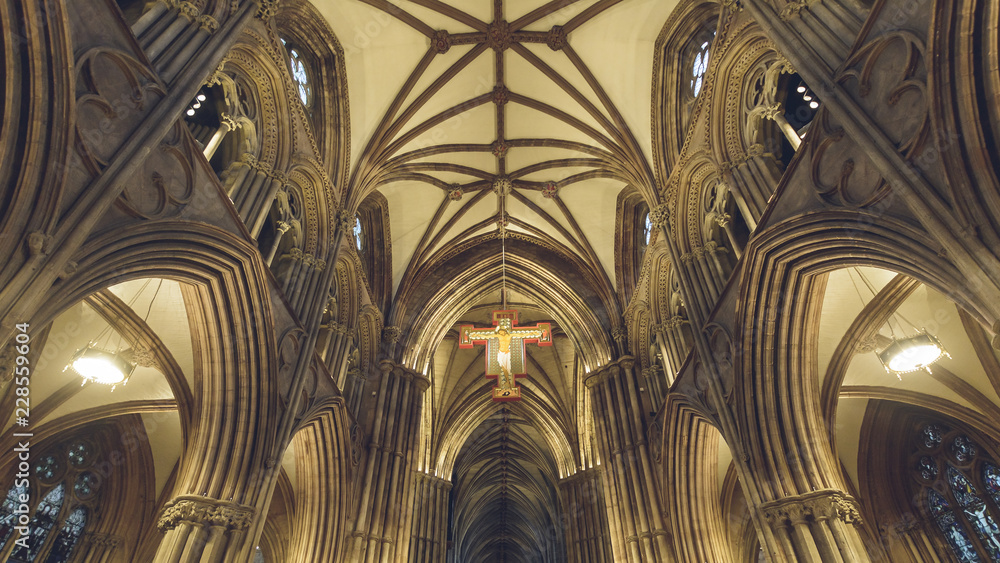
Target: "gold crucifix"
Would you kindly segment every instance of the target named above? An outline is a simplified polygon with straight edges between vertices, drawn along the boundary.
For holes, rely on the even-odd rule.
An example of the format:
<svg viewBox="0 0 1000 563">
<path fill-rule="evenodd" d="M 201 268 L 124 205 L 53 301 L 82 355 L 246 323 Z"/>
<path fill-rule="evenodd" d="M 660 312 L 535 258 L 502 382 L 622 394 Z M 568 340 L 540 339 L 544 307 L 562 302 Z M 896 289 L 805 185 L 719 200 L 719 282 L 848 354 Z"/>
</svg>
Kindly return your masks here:
<svg viewBox="0 0 1000 563">
<path fill-rule="evenodd" d="M 517 310 L 493 310 L 493 328 L 476 328 L 470 325 L 460 326 L 459 348 L 470 348 L 478 344 L 486 344 L 486 377 L 499 379 L 498 385 L 493 388 L 492 395 L 494 401 L 514 401 L 520 399 L 520 388 L 515 383 L 515 378 L 526 376 L 525 361 L 525 343 L 535 343 L 541 346 L 552 346 L 551 323 L 540 323 L 533 327 L 517 327 Z"/>
</svg>

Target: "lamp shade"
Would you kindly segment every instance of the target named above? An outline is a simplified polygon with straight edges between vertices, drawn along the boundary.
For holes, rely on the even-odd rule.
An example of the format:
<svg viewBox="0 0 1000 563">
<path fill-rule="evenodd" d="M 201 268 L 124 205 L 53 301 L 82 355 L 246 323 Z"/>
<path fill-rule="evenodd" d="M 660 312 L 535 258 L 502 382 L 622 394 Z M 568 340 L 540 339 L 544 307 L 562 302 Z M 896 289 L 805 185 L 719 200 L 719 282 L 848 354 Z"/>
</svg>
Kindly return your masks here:
<svg viewBox="0 0 1000 563">
<path fill-rule="evenodd" d="M 920 333 L 911 337 L 895 340 L 882 351 L 878 355 L 886 370 L 897 375 L 925 369 L 929 370 L 929 366 L 944 357 L 950 357 L 936 337 L 926 333 Z"/>
<path fill-rule="evenodd" d="M 87 381 L 91 381 L 114 386 L 125 383 L 135 369 L 135 365 L 122 358 L 119 354 L 110 352 L 93 347 L 87 347 L 78 351 L 73 357 L 67 367 L 71 368 Z"/>
</svg>

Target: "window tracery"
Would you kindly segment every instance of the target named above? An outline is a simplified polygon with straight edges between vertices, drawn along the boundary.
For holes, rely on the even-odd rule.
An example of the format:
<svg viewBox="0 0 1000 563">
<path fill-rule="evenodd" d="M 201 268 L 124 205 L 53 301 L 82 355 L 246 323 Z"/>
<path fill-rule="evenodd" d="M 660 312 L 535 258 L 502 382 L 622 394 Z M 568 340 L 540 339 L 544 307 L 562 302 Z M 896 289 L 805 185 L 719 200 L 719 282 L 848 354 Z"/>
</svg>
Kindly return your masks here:
<svg viewBox="0 0 1000 563">
<path fill-rule="evenodd" d="M 297 92 L 302 103 L 307 108 L 311 108 L 312 104 L 313 94 L 309 68 L 304 56 L 300 49 L 290 43 L 285 39 L 281 39 L 286 49 L 291 76 L 295 84 Z"/>
<path fill-rule="evenodd" d="M 85 440 L 78 439 L 51 447 L 41 455 L 33 466 L 31 480 L 17 480 L 9 490 L 0 510 L 0 558 L 7 556 L 4 560 L 19 563 L 42 561 L 46 563 L 58 563 L 69 561 L 88 523 L 89 507 L 97 499 L 101 478 L 90 469 L 96 457 L 95 448 Z M 12 534 L 19 518 L 23 498 L 38 502 L 30 513 L 30 535 L 19 543 L 14 541 L 21 538 Z"/>
<path fill-rule="evenodd" d="M 925 423 L 920 429 L 916 440 L 918 451 L 914 454 L 913 475 L 919 487 L 916 497 L 918 504 L 922 504 L 927 516 L 958 560 L 963 563 L 1000 562 L 1000 528 L 997 524 L 1000 510 L 1000 470 L 972 438 L 958 430 L 953 430 L 939 423 Z"/>
</svg>

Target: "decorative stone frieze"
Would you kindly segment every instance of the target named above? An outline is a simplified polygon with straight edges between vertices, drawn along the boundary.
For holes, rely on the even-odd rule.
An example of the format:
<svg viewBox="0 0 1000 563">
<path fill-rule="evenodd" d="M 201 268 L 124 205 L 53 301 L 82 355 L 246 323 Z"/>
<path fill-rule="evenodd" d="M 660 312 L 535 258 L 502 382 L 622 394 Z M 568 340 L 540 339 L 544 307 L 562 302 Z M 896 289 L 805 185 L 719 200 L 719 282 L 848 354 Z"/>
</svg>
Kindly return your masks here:
<svg viewBox="0 0 1000 563">
<path fill-rule="evenodd" d="M 819 522 L 824 520 L 837 519 L 849 524 L 861 525 L 862 521 L 859 506 L 856 500 L 842 491 L 831 489 L 825 489 L 797 496 L 784 498 L 766 503 L 760 507 L 765 517 L 772 526 L 792 526 L 813 521 Z"/>
<path fill-rule="evenodd" d="M 255 508 L 204 497 L 187 496 L 176 498 L 168 502 L 161 513 L 157 526 L 162 533 L 175 528 L 182 523 L 197 526 L 223 527 L 229 530 L 244 530 L 249 527 L 255 514 Z"/>
</svg>

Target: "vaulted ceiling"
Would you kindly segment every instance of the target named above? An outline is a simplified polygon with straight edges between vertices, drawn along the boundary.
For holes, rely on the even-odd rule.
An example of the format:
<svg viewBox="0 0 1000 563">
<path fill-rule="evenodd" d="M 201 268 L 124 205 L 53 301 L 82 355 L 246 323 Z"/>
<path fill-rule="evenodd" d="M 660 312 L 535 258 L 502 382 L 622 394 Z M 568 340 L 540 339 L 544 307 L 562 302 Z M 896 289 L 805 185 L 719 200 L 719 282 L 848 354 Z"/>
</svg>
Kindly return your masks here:
<svg viewBox="0 0 1000 563">
<path fill-rule="evenodd" d="M 486 424 L 497 439 L 518 441 L 530 435 L 552 460 L 551 479 L 567 476 L 589 461 L 581 375 L 611 359 L 614 345 L 610 331 L 619 326 L 624 305 L 615 287 L 616 216 L 620 192 L 631 189 L 655 199 L 650 126 L 650 105 L 654 43 L 675 2 L 655 0 L 487 0 L 441 1 L 329 0 L 316 2 L 344 48 L 351 113 L 351 171 L 347 202 L 354 207 L 377 189 L 388 203 L 393 301 L 386 324 L 402 328 L 403 362 L 431 376 L 428 422 L 432 434 L 425 469 L 449 478 L 456 467 L 478 467 L 486 461 L 477 457 L 502 446 L 472 447 L 469 441 Z M 491 310 L 501 308 L 504 287 L 509 306 L 520 309 L 522 323 L 548 321 L 555 327 L 555 347 L 530 349 L 524 401 L 510 409 L 519 429 L 500 434 L 483 369 L 482 350 L 458 350 L 455 335 L 459 324 L 488 325 Z M 484 501 L 472 503 L 455 524 L 458 531 L 483 518 L 500 518 L 523 533 L 546 527 L 527 506 L 544 500 L 525 489 L 506 497 L 500 472 L 491 470 L 475 484 Z M 511 474 L 534 474 L 519 455 L 509 457 Z M 469 553 L 495 552 L 478 545 L 465 545 Z M 497 541 L 495 535 L 484 534 L 480 541 Z M 512 478 L 508 487 L 528 486 Z M 499 501 L 524 497 L 532 502 Z"/>
</svg>

